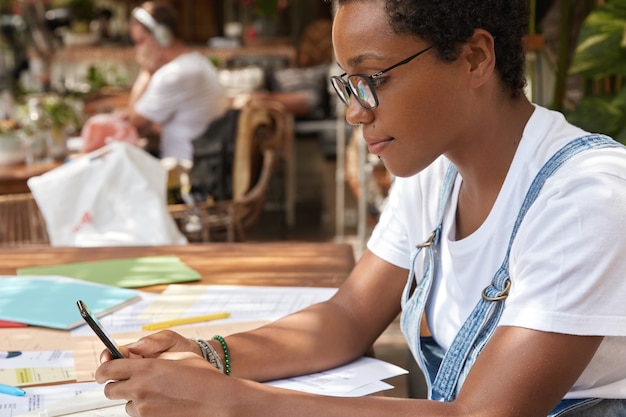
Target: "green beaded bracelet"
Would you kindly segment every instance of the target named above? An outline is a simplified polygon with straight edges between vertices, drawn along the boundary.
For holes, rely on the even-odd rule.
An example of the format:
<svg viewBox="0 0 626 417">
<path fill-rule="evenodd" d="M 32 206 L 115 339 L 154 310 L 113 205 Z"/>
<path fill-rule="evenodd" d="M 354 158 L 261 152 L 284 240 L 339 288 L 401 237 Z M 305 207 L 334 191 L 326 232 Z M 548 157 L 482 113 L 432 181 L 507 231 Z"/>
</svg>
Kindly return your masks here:
<svg viewBox="0 0 626 417">
<path fill-rule="evenodd" d="M 218 335 L 214 335 L 213 339 L 218 341 L 221 345 L 224 352 L 224 374 L 226 375 L 230 375 L 231 370 L 230 361 L 230 357 L 229 350 L 227 344 L 225 340 L 222 336 Z"/>
</svg>

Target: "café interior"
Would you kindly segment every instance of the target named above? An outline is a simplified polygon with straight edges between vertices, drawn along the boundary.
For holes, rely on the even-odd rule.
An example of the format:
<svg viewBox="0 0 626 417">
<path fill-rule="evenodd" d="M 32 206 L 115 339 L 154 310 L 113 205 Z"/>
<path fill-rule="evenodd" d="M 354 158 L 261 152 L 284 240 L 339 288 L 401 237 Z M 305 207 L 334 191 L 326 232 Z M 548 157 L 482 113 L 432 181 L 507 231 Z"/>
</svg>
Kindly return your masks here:
<svg viewBox="0 0 626 417">
<path fill-rule="evenodd" d="M 233 106 L 239 108 L 251 101 L 262 103 L 269 122 L 282 126 L 268 142 L 275 156 L 270 175 L 263 175 L 260 168 L 248 178 L 232 180 L 241 186 L 234 191 L 233 200 L 246 199 L 246 203 L 234 201 L 240 213 L 230 229 L 218 224 L 205 224 L 201 232 L 186 237 L 194 241 L 306 238 L 320 240 L 357 238 L 362 247 L 391 180 L 380 163 L 368 161 L 363 149 L 347 146 L 354 131 L 343 122 L 342 110 L 329 92 L 328 77 L 335 70 L 330 35 L 331 16 L 330 5 L 321 1 L 275 2 L 278 6 L 268 15 L 241 1 L 212 2 L 184 0 L 174 1 L 185 42 L 209 58 L 218 68 L 220 80 L 226 87 Z M 0 146 L 0 194 L 13 199 L 14 211 L 31 218 L 21 219 L 22 228 L 3 244 L 47 243 L 45 221 L 37 215 L 37 205 L 30 201 L 28 180 L 52 170 L 81 152 L 81 128 L 90 117 L 126 106 L 130 87 L 138 71 L 128 30 L 128 13 L 141 2 L 113 0 L 94 1 L 96 11 L 86 32 L 76 32 L 70 5 L 57 7 L 44 1 L 46 27 L 39 28 L 52 37 L 41 46 L 25 40 L 22 53 L 29 68 L 21 71 L 16 79 L 10 76 L 18 71 L 16 46 L 4 45 L 3 120 L 16 119 L 17 129 L 6 128 Z M 59 121 L 61 129 L 28 128 L 47 116 L 39 114 L 54 105 L 70 107 L 75 114 L 66 121 Z M 6 26 L 16 36 L 33 17 L 2 15 Z M 180 225 L 188 214 L 188 207 L 169 200 L 170 213 Z M 169 188 L 177 187 L 179 171 L 189 168 L 168 160 Z M 247 142 L 258 140 L 251 131 L 264 128 L 258 125 L 241 134 Z M 241 155 L 233 172 L 241 172 L 241 166 L 251 164 Z M 145 142 L 149 151 L 159 139 L 150 136 Z M 255 184 L 261 192 L 251 196 L 247 193 Z M 110 14 L 105 24 L 100 17 L 102 9 Z M 231 210 L 232 204 L 221 202 L 222 207 L 221 212 Z M 28 215 L 18 207 L 22 204 L 30 209 Z M 17 88 L 20 92 L 11 96 L 10 92 Z"/>
<path fill-rule="evenodd" d="M 87 29 L 78 28 L 71 6 L 88 0 L 38 1 L 34 10 L 22 10 L 10 1 L 0 3 L 2 30 L 0 70 L 1 101 L 0 156 L 0 274 L 10 276 L 22 267 L 54 265 L 97 259 L 114 259 L 155 255 L 175 255 L 202 275 L 202 284 L 337 286 L 347 275 L 363 249 L 392 179 L 378 160 L 370 160 L 354 136 L 359 134 L 343 120 L 343 109 L 329 92 L 328 76 L 336 72 L 330 36 L 331 14 L 329 3 L 317 0 L 257 2 L 276 5 L 269 15 L 260 12 L 252 2 L 236 1 L 173 0 L 185 42 L 213 62 L 235 108 L 240 109 L 237 133 L 233 136 L 232 197 L 218 201 L 184 201 L 180 192 L 190 178 L 190 164 L 179 161 L 160 161 L 165 174 L 162 209 L 157 215 L 167 217 L 176 230 L 167 229 L 174 238 L 159 244 L 153 233 L 129 246 L 96 236 L 96 243 L 61 240 L 60 230 L 71 221 L 83 226 L 94 219 L 86 216 L 70 220 L 69 207 L 97 203 L 98 196 L 108 195 L 100 204 L 111 205 L 111 194 L 119 191 L 124 199 L 134 192 L 124 189 L 124 181 L 103 180 L 118 187 L 116 191 L 100 189 L 99 180 L 81 177 L 88 174 L 69 173 L 50 182 L 57 172 L 93 155 L 84 151 L 83 126 L 92 117 L 113 112 L 127 105 L 130 88 L 139 71 L 128 29 L 129 14 L 141 2 L 134 0 L 96 0 Z M 397 327 L 392 325 L 376 344 L 377 357 L 406 368 L 409 354 Z M 387 395 L 408 397 L 410 384 L 404 374 L 388 381 L 394 386 Z M 136 208 L 123 213 L 137 223 L 149 217 L 138 199 Z M 159 137 L 142 138 L 140 149 L 148 156 Z M 213 256 L 228 264 L 217 267 L 203 260 Z M 54 124 L 55 111 L 72 115 Z M 290 259 L 286 268 L 270 267 Z M 146 228 L 157 229 L 155 220 Z M 238 261 L 249 253 L 248 262 Z M 122 172 L 112 167 L 112 176 Z"/>
<path fill-rule="evenodd" d="M 93 0 L 93 14 L 85 27 L 79 31 L 69 6 L 90 0 L 35 0 L 35 9 L 27 13 L 11 1 L 0 1 L 2 36 L 0 44 L 0 235 L 0 275 L 15 275 L 15 269 L 101 259 L 173 254 L 201 273 L 203 284 L 338 286 L 362 252 L 393 180 L 379 160 L 368 156 L 357 130 L 345 124 L 342 105 L 337 103 L 327 78 L 339 71 L 333 59 L 331 39 L 331 11 L 328 3 L 320 0 L 275 0 L 239 1 L 173 0 L 185 42 L 212 61 L 231 100 L 231 106 L 240 110 L 228 174 L 232 181 L 232 195 L 225 200 L 189 201 L 181 193 L 193 178 L 193 166 L 179 161 L 163 161 L 162 208 L 158 215 L 165 217 L 172 234 L 183 240 L 156 245 L 149 239 L 131 246 L 107 243 L 83 245 L 60 240 L 54 226 L 69 221 L 62 216 L 82 201 L 112 192 L 99 190 L 97 181 L 70 182 L 71 187 L 40 181 L 84 158 L 80 130 L 90 117 L 125 107 L 138 69 L 128 31 L 128 16 L 139 0 Z M 558 41 L 559 14 L 552 1 L 538 2 L 546 16 L 542 35 L 528 38 L 528 95 L 539 104 L 550 105 L 555 77 L 550 47 Z M 401 375 L 389 381 L 394 387 L 386 395 L 405 397 L 422 397 L 425 389 L 395 322 L 375 344 L 376 356 L 410 370 L 412 376 Z M 73 114 L 60 125 L 36 123 L 50 118 L 49 108 L 55 106 Z M 146 210 L 139 206 L 126 214 L 138 222 L 148 217 Z M 141 150 L 147 154 L 159 137 L 142 137 Z M 48 203 L 34 193 L 36 184 L 47 189 Z M 78 216 L 69 232 L 92 219 Z"/>
</svg>

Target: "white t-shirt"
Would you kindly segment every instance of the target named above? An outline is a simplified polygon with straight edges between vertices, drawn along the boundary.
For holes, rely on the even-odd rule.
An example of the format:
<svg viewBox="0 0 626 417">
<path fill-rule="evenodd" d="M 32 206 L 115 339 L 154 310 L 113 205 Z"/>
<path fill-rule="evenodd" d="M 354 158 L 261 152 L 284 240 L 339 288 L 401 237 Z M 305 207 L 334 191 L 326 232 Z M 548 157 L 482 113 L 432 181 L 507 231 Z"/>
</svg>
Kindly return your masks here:
<svg viewBox="0 0 626 417">
<path fill-rule="evenodd" d="M 162 125 L 161 142 L 161 158 L 170 157 L 192 161 L 193 151 L 192 141 L 202 134 L 212 120 L 224 114 L 229 104 L 227 93 L 219 81 L 219 77 L 217 71 L 208 58 L 196 52 L 181 55 L 158 69 L 153 75 L 148 86 L 135 105 L 135 111 L 144 117 Z"/>
<path fill-rule="evenodd" d="M 611 148 L 583 152 L 564 164 L 547 182 L 521 225 L 511 250 L 509 272 L 513 284 L 499 324 L 570 334 L 606 336 L 592 361 L 565 398 L 626 398 L 626 219 L 626 148 Z M 454 238 L 456 206 L 461 179 L 459 174 L 444 217 L 440 248 L 441 272 L 436 278 L 426 308 L 428 323 L 436 341 L 447 350 L 460 327 L 472 310 L 503 261 L 513 225 L 526 192 L 536 174 L 546 161 L 565 144 L 585 132 L 567 123 L 561 114 L 537 106 L 524 131 L 522 139 L 496 202 L 484 223 L 471 235 L 458 241 Z M 395 265 L 409 269 L 411 249 L 426 240 L 436 225 L 439 193 L 449 161 L 442 156 L 423 172 L 408 178 L 396 178 L 386 206 L 368 244 L 368 248 L 379 257 Z M 417 261 L 415 276 L 422 277 L 421 263 Z"/>
</svg>

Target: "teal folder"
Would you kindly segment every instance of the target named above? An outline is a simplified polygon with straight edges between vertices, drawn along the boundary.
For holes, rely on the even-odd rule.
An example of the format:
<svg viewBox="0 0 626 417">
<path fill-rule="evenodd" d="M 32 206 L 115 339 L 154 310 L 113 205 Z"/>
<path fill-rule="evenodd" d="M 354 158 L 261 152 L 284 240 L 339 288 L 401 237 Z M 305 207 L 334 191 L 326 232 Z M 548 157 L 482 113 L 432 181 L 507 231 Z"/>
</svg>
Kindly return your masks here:
<svg viewBox="0 0 626 417">
<path fill-rule="evenodd" d="M 119 287 L 134 288 L 155 285 L 198 281 L 202 278 L 199 273 L 186 265 L 176 256 L 167 255 L 165 256 L 150 256 L 133 258 L 97 260 L 57 265 L 21 268 L 17 270 L 17 275 L 34 275 L 38 276 L 51 275 L 57 275 L 75 278 Z"/>
<path fill-rule="evenodd" d="M 85 302 L 96 316 L 100 317 L 114 311 L 140 299 L 140 292 L 135 290 L 88 282 L 81 280 L 59 276 L 0 276 L 0 320 L 7 320 L 32 325 L 65 330 L 69 330 L 85 323 L 81 317 L 76 304 L 77 300 L 81 299 Z"/>
</svg>

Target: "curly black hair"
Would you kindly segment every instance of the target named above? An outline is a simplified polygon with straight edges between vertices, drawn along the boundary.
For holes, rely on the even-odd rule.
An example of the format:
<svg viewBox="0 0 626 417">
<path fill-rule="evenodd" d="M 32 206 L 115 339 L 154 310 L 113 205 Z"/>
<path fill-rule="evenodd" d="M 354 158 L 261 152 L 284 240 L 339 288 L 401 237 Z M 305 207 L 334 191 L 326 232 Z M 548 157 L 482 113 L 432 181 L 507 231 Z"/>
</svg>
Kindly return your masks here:
<svg viewBox="0 0 626 417">
<path fill-rule="evenodd" d="M 496 58 L 496 69 L 504 85 L 510 90 L 513 97 L 519 96 L 526 84 L 525 71 L 525 55 L 523 39 L 527 33 L 529 20 L 528 0 L 380 0 L 384 1 L 390 26 L 395 33 L 415 35 L 434 45 L 440 58 L 446 61 L 455 61 L 458 57 L 458 47 L 469 40 L 476 29 L 483 29 L 489 32 L 494 38 Z M 363 0 L 331 0 L 335 7 L 348 3 Z"/>
</svg>

